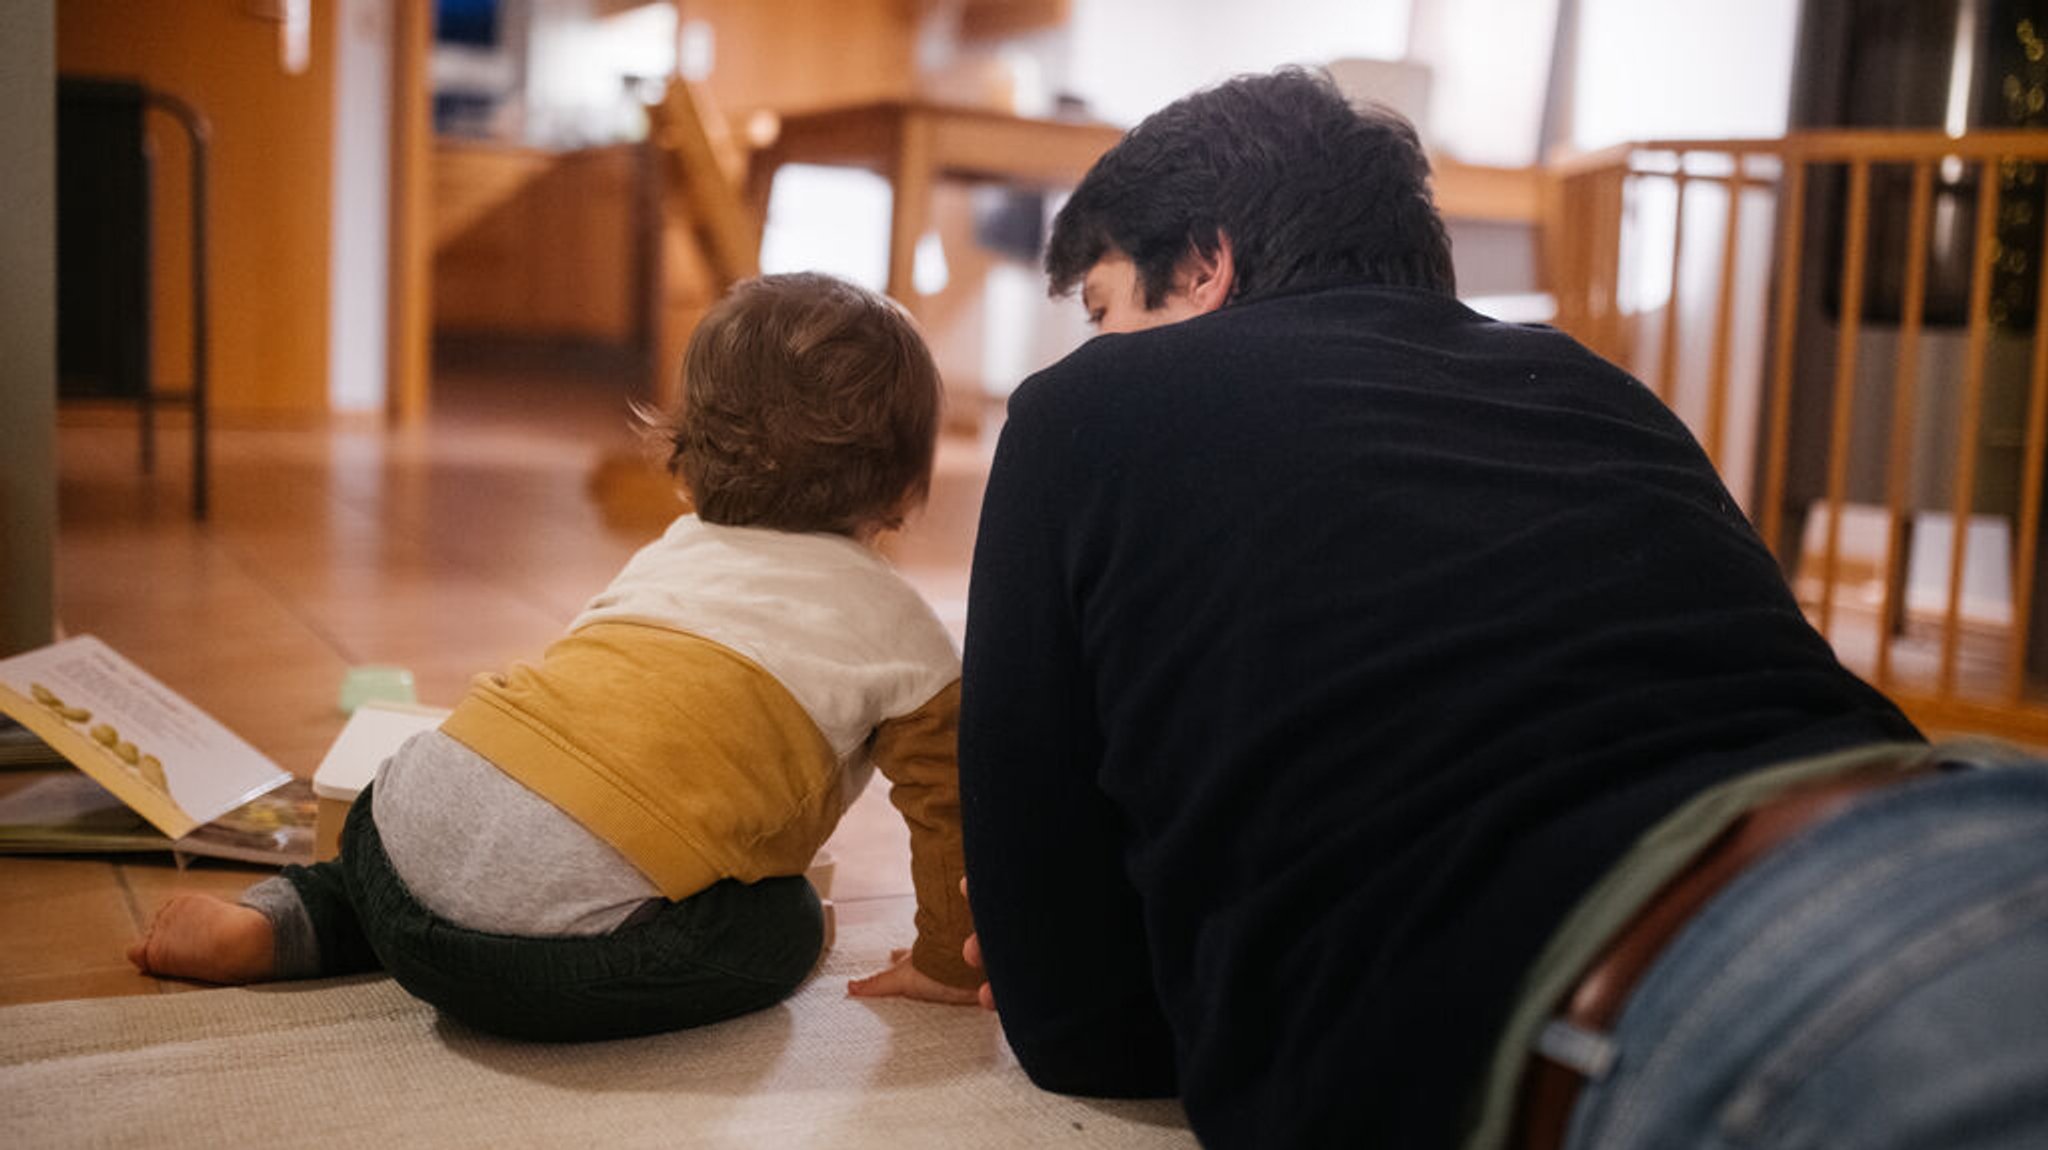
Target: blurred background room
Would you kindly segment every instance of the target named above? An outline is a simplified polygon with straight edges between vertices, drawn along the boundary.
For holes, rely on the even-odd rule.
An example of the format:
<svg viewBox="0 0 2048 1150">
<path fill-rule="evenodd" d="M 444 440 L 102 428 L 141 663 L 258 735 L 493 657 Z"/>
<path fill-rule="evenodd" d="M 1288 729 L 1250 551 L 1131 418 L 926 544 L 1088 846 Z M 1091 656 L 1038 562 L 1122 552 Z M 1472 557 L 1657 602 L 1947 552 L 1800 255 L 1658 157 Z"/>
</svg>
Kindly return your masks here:
<svg viewBox="0 0 2048 1150">
<path fill-rule="evenodd" d="M 691 324 L 731 282 L 760 272 L 825 270 L 893 295 L 928 332 L 948 388 L 948 417 L 931 504 L 887 548 L 958 635 L 982 482 L 1013 388 L 1090 337 L 1076 302 L 1047 299 L 1037 259 L 1053 212 L 1090 163 L 1147 113 L 1196 87 L 1289 63 L 1325 67 L 1348 93 L 1410 116 L 1430 152 L 1465 302 L 1500 321 L 1555 323 L 1638 375 L 1689 422 L 1839 652 L 1928 726 L 2048 742 L 2048 628 L 2037 610 L 2048 350 L 2041 287 L 2047 0 L 319 0 L 13 0 L 1 7 L 0 354 L 1 657 L 70 634 L 95 633 L 303 777 L 341 726 L 335 687 L 353 667 L 405 667 L 421 702 L 451 704 L 470 675 L 537 652 L 624 560 L 683 507 L 632 425 L 629 405 L 669 403 Z M 246 884 L 125 863 L 0 859 L 0 948 L 0 1000 L 153 990 L 104 938 L 131 931 L 148 894 L 182 883 Z M 43 914 L 56 934 L 15 930 Z"/>
</svg>

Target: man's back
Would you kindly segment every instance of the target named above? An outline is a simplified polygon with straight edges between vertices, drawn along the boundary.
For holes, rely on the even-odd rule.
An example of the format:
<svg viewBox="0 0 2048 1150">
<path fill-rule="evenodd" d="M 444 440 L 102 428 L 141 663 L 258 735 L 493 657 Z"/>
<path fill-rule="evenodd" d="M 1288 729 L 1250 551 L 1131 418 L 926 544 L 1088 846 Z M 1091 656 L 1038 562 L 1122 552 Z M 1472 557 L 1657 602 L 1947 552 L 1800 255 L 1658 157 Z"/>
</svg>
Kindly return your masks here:
<svg viewBox="0 0 2048 1150">
<path fill-rule="evenodd" d="M 978 544 L 968 642 L 961 764 L 978 924 L 993 956 L 1006 1028 L 1026 1068 L 1052 1087 L 1103 1094 L 1157 1089 L 1168 1060 L 1204 1141 L 1226 1145 L 1447 1143 L 1520 976 L 1564 911 L 1649 825 L 1706 784 L 1794 755 L 1916 733 L 1883 699 L 1840 668 L 1683 427 L 1641 386 L 1557 333 L 1492 324 L 1431 291 L 1356 288 L 1269 298 L 1154 331 L 1099 340 L 1026 384 L 1013 401 Z"/>
</svg>

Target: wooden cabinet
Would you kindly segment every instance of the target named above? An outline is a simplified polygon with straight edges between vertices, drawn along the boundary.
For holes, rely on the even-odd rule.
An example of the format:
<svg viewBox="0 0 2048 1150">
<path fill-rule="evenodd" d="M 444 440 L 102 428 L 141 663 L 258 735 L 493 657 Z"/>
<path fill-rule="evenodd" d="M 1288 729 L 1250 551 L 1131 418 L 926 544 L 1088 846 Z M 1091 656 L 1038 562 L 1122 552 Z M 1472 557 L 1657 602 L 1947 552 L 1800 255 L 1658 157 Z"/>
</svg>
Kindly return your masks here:
<svg viewBox="0 0 2048 1150">
<path fill-rule="evenodd" d="M 312 4 L 312 50 L 307 70 L 295 75 L 280 68 L 277 24 L 251 16 L 242 2 L 134 3 L 130 0 L 65 0 L 56 7 L 56 63 L 63 74 L 130 78 L 192 104 L 210 123 L 208 215 L 208 317 L 210 404 L 219 411 L 309 414 L 327 409 L 336 4 Z M 147 130 L 155 151 L 153 362 L 158 385 L 177 390 L 192 379 L 191 346 L 189 148 L 172 120 L 152 113 Z"/>
<path fill-rule="evenodd" d="M 632 144 L 564 152 L 445 140 L 436 145 L 433 176 L 434 319 L 437 332 L 631 345 L 642 339 L 644 303 L 642 148 Z"/>
<path fill-rule="evenodd" d="M 713 64 L 705 83 L 709 95 L 725 113 L 740 117 L 759 109 L 786 111 L 911 96 L 915 86 L 917 25 L 925 7 L 921 0 L 681 0 L 679 11 L 683 21 L 702 21 L 713 33 Z"/>
</svg>

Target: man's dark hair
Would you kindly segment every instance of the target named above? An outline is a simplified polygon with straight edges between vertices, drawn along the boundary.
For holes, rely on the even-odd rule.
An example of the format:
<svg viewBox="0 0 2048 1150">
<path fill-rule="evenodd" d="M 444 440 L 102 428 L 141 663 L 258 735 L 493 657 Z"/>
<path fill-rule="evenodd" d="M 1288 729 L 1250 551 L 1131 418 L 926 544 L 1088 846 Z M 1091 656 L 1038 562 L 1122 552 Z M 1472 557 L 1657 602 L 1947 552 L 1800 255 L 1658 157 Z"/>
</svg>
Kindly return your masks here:
<svg viewBox="0 0 2048 1150">
<path fill-rule="evenodd" d="M 1455 288 L 1449 240 L 1430 191 L 1428 161 L 1412 124 L 1383 106 L 1353 107 L 1324 73 L 1288 67 L 1269 74 L 1242 76 L 1178 100 L 1142 121 L 1096 163 L 1055 218 L 1045 260 L 1052 296 L 1066 295 L 1107 255 L 1120 252 L 1134 261 L 1147 308 L 1159 306 L 1171 289 L 1176 266 L 1192 251 L 1213 256 L 1222 233 L 1231 245 L 1235 274 L 1231 302 L 1342 284 L 1404 285 L 1452 294 Z"/>
<path fill-rule="evenodd" d="M 649 422 L 668 443 L 670 471 L 683 483 L 700 517 L 709 523 L 853 535 L 865 528 L 892 526 L 928 492 L 943 399 L 942 383 L 927 347 L 903 309 L 881 296 L 827 275 L 803 273 L 757 277 L 737 284 L 698 324 L 684 357 L 680 403 L 672 414 Z"/>
</svg>

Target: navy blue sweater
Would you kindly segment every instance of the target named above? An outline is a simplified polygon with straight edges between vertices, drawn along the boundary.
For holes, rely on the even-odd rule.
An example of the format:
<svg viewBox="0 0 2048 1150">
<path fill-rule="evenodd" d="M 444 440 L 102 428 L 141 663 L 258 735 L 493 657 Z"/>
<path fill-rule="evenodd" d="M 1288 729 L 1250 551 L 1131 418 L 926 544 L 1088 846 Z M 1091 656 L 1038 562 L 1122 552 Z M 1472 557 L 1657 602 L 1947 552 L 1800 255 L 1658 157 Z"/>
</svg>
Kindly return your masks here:
<svg viewBox="0 0 2048 1150">
<path fill-rule="evenodd" d="M 1149 332 L 1098 338 L 1019 388 L 997 451 L 976 546 L 966 647 L 960 771 L 972 902 L 1004 1028 L 1023 1067 L 1044 1088 L 1091 1095 L 1182 1094 L 1198 1136 L 1210 1147 L 1454 1145 L 1519 979 L 1565 911 L 1642 832 L 1690 795 L 1729 776 L 1798 755 L 1918 733 L 1886 700 L 1845 670 L 1803 618 L 1774 563 L 1684 427 L 1640 384 L 1555 331 L 1495 323 L 1431 292 L 1354 287 L 1265 300 Z"/>
</svg>

